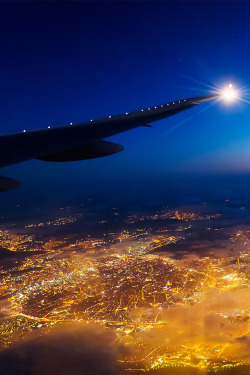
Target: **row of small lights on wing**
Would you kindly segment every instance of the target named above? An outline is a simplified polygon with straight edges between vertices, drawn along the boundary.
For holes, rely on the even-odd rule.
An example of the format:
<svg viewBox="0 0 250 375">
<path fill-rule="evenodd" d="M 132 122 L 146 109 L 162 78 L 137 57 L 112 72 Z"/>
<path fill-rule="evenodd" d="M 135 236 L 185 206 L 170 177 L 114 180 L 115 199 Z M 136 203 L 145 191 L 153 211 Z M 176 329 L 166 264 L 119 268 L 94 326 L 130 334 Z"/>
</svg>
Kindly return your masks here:
<svg viewBox="0 0 250 375">
<path fill-rule="evenodd" d="M 178 101 L 178 103 L 181 103 L 182 101 L 184 102 L 187 100 L 185 99 L 181 101 Z M 155 105 L 154 109 L 160 108 L 156 106 Z M 127 113 L 126 111 L 125 115 L 129 115 L 128 111 Z M 174 105 L 177 103 L 173 102 L 171 104 Z M 112 118 L 112 116 L 108 116 L 108 118 Z M 48 126 L 48 129 L 52 128 L 50 127 L 52 126 Z M 164 105 L 159 106 L 162 108 L 163 106 L 164 108 Z M 93 119 L 91 119 L 90 122 L 93 122 Z M 27 130 L 23 130 L 24 134 L 26 131 Z M 169 106 L 170 104 L 169 104 L 165 105 L 165 106 Z M 151 110 L 151 108 L 146 109 L 149 110 Z M 144 110 L 145 109 L 140 110 L 143 112 Z M 73 123 L 70 123 L 70 125 L 73 125 Z"/>
<path fill-rule="evenodd" d="M 175 105 L 176 103 L 177 102 L 173 102 L 169 104 L 166 104 L 165 106 L 169 106 L 170 104 Z M 183 101 L 184 102 L 187 100 L 185 99 L 181 101 L 178 101 L 178 103 L 181 103 Z M 155 105 L 154 109 L 160 108 L 156 106 Z M 161 105 L 160 107 L 165 107 L 163 106 L 165 105 Z M 149 108 L 146 110 L 151 110 L 151 108 Z M 140 111 L 145 111 L 143 109 Z M 126 114 L 128 114 L 127 112 Z"/>
</svg>

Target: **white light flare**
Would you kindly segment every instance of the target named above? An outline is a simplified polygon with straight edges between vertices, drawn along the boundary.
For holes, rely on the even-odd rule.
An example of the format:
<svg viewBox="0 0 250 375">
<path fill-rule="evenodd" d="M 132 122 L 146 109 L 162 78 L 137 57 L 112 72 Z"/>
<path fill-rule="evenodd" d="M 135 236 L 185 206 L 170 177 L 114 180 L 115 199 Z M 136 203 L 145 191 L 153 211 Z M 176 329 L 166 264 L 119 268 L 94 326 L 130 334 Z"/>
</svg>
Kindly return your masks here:
<svg viewBox="0 0 250 375">
<path fill-rule="evenodd" d="M 230 83 L 226 89 L 222 91 L 222 98 L 228 102 L 231 102 L 239 98 L 238 93 L 237 91 L 233 89 L 233 85 Z"/>
</svg>

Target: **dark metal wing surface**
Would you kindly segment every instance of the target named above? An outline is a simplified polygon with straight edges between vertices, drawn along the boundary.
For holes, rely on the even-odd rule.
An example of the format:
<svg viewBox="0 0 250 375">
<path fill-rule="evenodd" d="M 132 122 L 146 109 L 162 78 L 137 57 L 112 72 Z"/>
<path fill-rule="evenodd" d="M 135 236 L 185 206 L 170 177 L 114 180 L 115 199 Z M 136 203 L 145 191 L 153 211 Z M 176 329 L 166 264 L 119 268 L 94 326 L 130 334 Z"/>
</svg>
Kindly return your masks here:
<svg viewBox="0 0 250 375">
<path fill-rule="evenodd" d="M 180 100 L 170 103 L 116 116 L 112 116 L 102 119 L 93 120 L 85 122 L 52 128 L 48 128 L 40 130 L 24 131 L 20 133 L 5 135 L 0 136 L 0 168 L 28 160 L 35 159 L 50 161 L 67 161 L 82 160 L 110 155 L 123 150 L 123 147 L 103 140 L 103 139 L 140 126 L 147 126 L 151 123 L 168 117 L 207 101 L 218 98 L 220 95 L 207 95 Z M 12 184 L 8 190 L 2 184 L 2 183 L 0 178 L 0 192 L 9 190 L 19 185 Z"/>
</svg>

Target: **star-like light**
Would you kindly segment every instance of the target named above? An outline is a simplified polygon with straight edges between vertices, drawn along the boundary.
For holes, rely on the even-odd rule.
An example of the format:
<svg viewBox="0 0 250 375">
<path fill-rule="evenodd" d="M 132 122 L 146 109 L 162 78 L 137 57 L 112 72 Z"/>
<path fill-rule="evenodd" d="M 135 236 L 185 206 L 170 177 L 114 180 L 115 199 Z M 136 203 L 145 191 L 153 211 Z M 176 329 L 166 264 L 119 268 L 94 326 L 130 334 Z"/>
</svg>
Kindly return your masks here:
<svg viewBox="0 0 250 375">
<path fill-rule="evenodd" d="M 230 102 L 238 98 L 238 93 L 237 91 L 233 89 L 233 85 L 230 83 L 226 89 L 222 91 L 222 98 L 229 102 Z"/>
</svg>

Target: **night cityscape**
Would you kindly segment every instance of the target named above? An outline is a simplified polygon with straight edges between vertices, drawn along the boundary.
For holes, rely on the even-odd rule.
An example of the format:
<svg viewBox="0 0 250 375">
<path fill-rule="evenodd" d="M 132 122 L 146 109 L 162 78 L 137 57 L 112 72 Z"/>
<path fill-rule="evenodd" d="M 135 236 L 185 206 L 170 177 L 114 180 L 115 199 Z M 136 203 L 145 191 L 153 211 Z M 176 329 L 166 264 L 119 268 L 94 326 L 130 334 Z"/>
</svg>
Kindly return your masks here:
<svg viewBox="0 0 250 375">
<path fill-rule="evenodd" d="M 14 189 L 0 193 L 0 375 L 122 375 L 126 374 L 171 375 L 250 375 L 250 169 L 249 46 L 250 36 L 249 19 L 250 3 L 244 1 L 14 1 L 0 2 L 1 89 L 0 190 Z M 75 147 L 67 129 L 77 129 L 80 125 L 93 141 L 83 141 L 76 132 Z M 50 153 L 42 155 L 42 150 L 47 148 L 46 138 L 50 140 Z M 54 142 L 60 144 L 53 154 Z M 12 153 L 17 159 L 8 162 Z M 34 157 L 36 149 L 41 153 Z"/>
<path fill-rule="evenodd" d="M 183 209 L 163 208 L 155 212 L 141 213 L 132 212 L 128 215 L 118 208 L 112 208 L 105 216 L 107 220 L 102 220 L 102 210 L 93 216 L 89 206 L 59 208 L 57 216 L 44 218 L 44 221 L 14 225 L 10 223 L 1 225 L 1 340 L 2 354 L 8 348 L 15 347 L 17 340 L 32 340 L 37 331 L 45 332 L 62 324 L 96 325 L 114 333 L 118 349 L 117 364 L 120 372 L 128 371 L 136 373 L 176 368 L 215 371 L 225 371 L 249 365 L 248 334 L 250 315 L 249 294 L 250 236 L 250 221 L 243 226 L 241 222 L 246 216 L 244 207 L 230 207 L 230 200 L 226 199 L 216 206 L 206 203 Z M 229 211 L 238 215 L 237 223 L 228 225 Z M 89 235 L 85 228 L 91 219 L 96 225 Z"/>
</svg>

